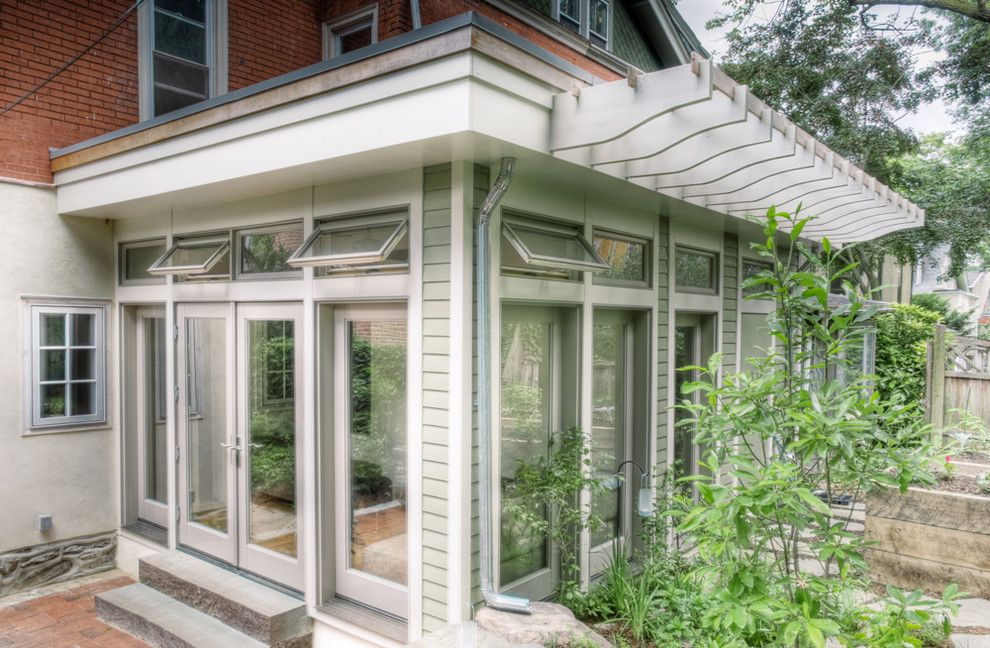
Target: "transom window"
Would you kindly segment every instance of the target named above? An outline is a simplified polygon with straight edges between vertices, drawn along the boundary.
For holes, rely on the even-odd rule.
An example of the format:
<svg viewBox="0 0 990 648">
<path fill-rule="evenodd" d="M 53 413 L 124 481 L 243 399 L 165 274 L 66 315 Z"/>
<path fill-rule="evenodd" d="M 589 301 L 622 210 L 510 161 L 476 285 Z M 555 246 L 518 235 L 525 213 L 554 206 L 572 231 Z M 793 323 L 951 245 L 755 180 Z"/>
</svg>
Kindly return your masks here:
<svg viewBox="0 0 990 648">
<path fill-rule="evenodd" d="M 291 256 L 287 262 L 294 267 L 317 267 L 331 273 L 406 270 L 409 263 L 408 214 L 404 211 L 356 217 L 331 219 L 317 224 L 313 232 Z"/>
<path fill-rule="evenodd" d="M 566 28 L 588 39 L 596 45 L 602 48 L 608 48 L 610 41 L 610 32 L 612 8 L 610 0 L 555 0 L 555 18 Z"/>
<path fill-rule="evenodd" d="M 211 97 L 215 71 L 214 55 L 215 9 L 214 0 L 152 0 L 150 23 L 150 97 L 151 117 L 167 113 L 204 100 Z"/>
<path fill-rule="evenodd" d="M 30 305 L 30 339 L 28 343 L 32 354 L 30 388 L 31 426 L 37 428 L 99 423 L 105 422 L 105 383 L 104 308 L 100 306 L 62 305 Z"/>
<path fill-rule="evenodd" d="M 677 291 L 707 294 L 718 294 L 718 254 L 714 252 L 696 249 L 677 245 L 675 252 L 675 286 Z"/>
<path fill-rule="evenodd" d="M 324 28 L 324 59 L 333 58 L 370 45 L 377 42 L 377 4 L 370 7 L 336 20 L 325 23 Z"/>
<path fill-rule="evenodd" d="M 302 222 L 238 232 L 238 258 L 237 267 L 239 276 L 260 276 L 297 271 L 288 262 L 289 258 L 304 240 Z"/>
<path fill-rule="evenodd" d="M 742 277 L 743 283 L 747 280 L 754 278 L 764 271 L 771 270 L 771 264 L 767 262 L 751 259 L 743 259 L 742 266 Z M 765 285 L 747 287 L 744 285 L 742 289 L 742 296 L 749 297 L 766 292 L 767 288 Z"/>
<path fill-rule="evenodd" d="M 563 278 L 575 278 L 575 273 L 582 271 L 601 272 L 609 270 L 609 264 L 601 258 L 592 246 L 576 227 L 515 217 L 504 218 L 502 225 L 503 241 L 509 245 L 502 244 L 502 261 L 503 271 Z"/>
<path fill-rule="evenodd" d="M 230 274 L 230 249 L 229 236 L 204 238 L 184 239 L 176 242 L 147 270 L 151 274 L 157 276 L 174 275 L 179 277 L 200 278 L 228 278 Z"/>
<path fill-rule="evenodd" d="M 595 276 L 595 283 L 615 284 L 645 286 L 649 285 L 649 266 L 648 255 L 649 245 L 645 240 L 606 232 L 595 231 L 593 238 L 593 247 L 598 256 L 608 264 L 608 269 Z"/>
<path fill-rule="evenodd" d="M 148 268 L 164 254 L 166 247 L 164 238 L 155 240 L 121 244 L 119 258 L 120 284 L 125 285 L 160 284 L 164 282 L 164 277 L 154 275 L 148 272 Z"/>
</svg>

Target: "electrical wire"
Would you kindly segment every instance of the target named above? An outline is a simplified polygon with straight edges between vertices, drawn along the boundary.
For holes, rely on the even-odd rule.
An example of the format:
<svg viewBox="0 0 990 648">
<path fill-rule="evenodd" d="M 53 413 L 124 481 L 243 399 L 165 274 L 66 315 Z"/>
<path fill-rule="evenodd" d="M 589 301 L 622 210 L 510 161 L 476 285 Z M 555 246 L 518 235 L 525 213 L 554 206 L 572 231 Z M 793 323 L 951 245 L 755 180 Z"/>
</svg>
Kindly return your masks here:
<svg viewBox="0 0 990 648">
<path fill-rule="evenodd" d="M 127 10 L 116 19 L 112 25 L 108 28 L 94 41 L 82 51 L 75 55 L 60 66 L 41 82 L 31 89 L 0 110 L 0 116 L 2 116 L 38 92 L 75 63 L 91 51 L 112 33 L 147 0 L 136 0 Z"/>
</svg>

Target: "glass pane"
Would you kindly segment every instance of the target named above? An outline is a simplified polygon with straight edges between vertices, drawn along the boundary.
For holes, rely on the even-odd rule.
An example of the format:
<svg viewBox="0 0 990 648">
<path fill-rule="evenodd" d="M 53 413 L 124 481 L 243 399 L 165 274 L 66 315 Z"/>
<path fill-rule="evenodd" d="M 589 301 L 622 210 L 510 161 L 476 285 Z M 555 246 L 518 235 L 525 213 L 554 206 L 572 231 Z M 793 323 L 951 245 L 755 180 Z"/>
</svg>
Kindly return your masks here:
<svg viewBox="0 0 990 648">
<path fill-rule="evenodd" d="M 166 271 L 174 269 L 186 269 L 185 271 L 200 275 L 229 274 L 229 250 L 221 255 L 210 265 L 210 260 L 214 258 L 217 253 L 228 247 L 226 241 L 212 241 L 214 242 L 199 243 L 187 242 L 175 246 L 163 260 L 154 266 L 154 270 Z"/>
<path fill-rule="evenodd" d="M 769 264 L 757 261 L 748 260 L 744 260 L 742 266 L 743 281 L 750 279 L 771 268 Z M 744 287 L 742 291 L 743 297 L 765 292 L 769 286 L 761 285 L 757 287 Z"/>
<path fill-rule="evenodd" d="M 40 385 L 41 409 L 41 416 L 44 418 L 66 416 L 65 389 L 65 384 L 56 384 L 52 385 Z"/>
<path fill-rule="evenodd" d="M 387 223 L 363 228 L 329 231 L 325 232 L 315 240 L 311 246 L 308 256 L 348 256 L 357 255 L 369 257 L 376 257 L 382 250 L 397 228 L 397 223 Z M 364 262 L 370 262 L 376 260 L 369 258 Z"/>
<path fill-rule="evenodd" d="M 608 3 L 603 0 L 592 0 L 591 6 L 590 25 L 590 31 L 603 39 L 607 39 L 608 27 Z"/>
<path fill-rule="evenodd" d="M 43 346 L 66 346 L 66 315 L 62 314 L 41 314 L 41 338 Z"/>
<path fill-rule="evenodd" d="M 613 480 L 624 455 L 624 441 L 623 362 L 625 355 L 625 326 L 619 322 L 609 323 L 596 323 L 593 328 L 593 370 L 591 458 L 596 477 L 606 483 L 619 484 Z M 591 545 L 596 546 L 619 536 L 621 532 L 620 505 L 623 486 L 618 486 L 613 490 L 600 494 L 592 502 L 592 513 L 605 523 L 602 528 L 591 532 Z"/>
<path fill-rule="evenodd" d="M 338 45 L 336 54 L 340 55 L 373 44 L 371 24 L 339 36 L 337 43 Z"/>
<path fill-rule="evenodd" d="M 351 394 L 349 420 L 351 530 L 350 535 L 350 564 L 353 568 L 396 583 L 407 584 L 406 476 L 405 471 L 406 441 L 406 320 L 390 320 L 353 321 L 348 323 L 348 346 Z"/>
<path fill-rule="evenodd" d="M 66 351 L 60 349 L 58 350 L 45 350 L 41 351 L 41 381 L 65 381 L 65 359 Z"/>
<path fill-rule="evenodd" d="M 175 91 L 164 87 L 155 86 L 154 91 L 154 113 L 156 116 L 165 114 L 180 109 L 198 102 L 202 100 L 200 97 Z"/>
<path fill-rule="evenodd" d="M 76 380 L 95 379 L 95 355 L 96 351 L 93 349 L 73 349 L 70 351 L 71 363 L 71 379 Z"/>
<path fill-rule="evenodd" d="M 575 21 L 579 20 L 579 9 L 578 0 L 559 0 L 559 14 L 563 17 L 568 17 Z"/>
<path fill-rule="evenodd" d="M 543 537 L 530 529 L 517 517 L 506 511 L 506 503 L 519 500 L 514 494 L 515 475 L 520 463 L 548 453 L 551 430 L 550 361 L 551 324 L 547 322 L 504 321 L 502 327 L 501 350 L 501 489 L 503 504 L 500 533 L 500 581 L 503 587 L 520 578 L 548 566 L 548 548 Z M 541 515 L 546 515 L 545 506 L 540 503 L 530 503 Z"/>
<path fill-rule="evenodd" d="M 206 64 L 206 32 L 205 25 L 198 24 L 169 15 L 160 11 L 156 11 L 154 19 L 154 49 L 186 60 L 202 64 Z"/>
<path fill-rule="evenodd" d="M 577 232 L 573 234 L 546 230 L 531 229 L 512 224 L 510 229 L 504 228 L 511 242 L 515 237 L 523 248 L 523 259 L 529 263 L 539 264 L 543 262 L 559 262 L 565 264 L 572 263 L 584 266 L 599 266 L 601 262 Z"/>
<path fill-rule="evenodd" d="M 677 326 L 675 334 L 675 400 L 679 403 L 687 397 L 682 394 L 683 384 L 696 379 L 695 372 L 678 371 L 681 367 L 698 365 L 699 361 L 696 350 L 697 338 L 697 329 L 690 326 Z M 682 476 L 693 471 L 695 463 L 694 428 L 680 423 L 690 418 L 690 414 L 680 409 L 675 409 L 675 447 L 674 454 L 676 475 Z"/>
<path fill-rule="evenodd" d="M 128 280 L 138 280 L 155 278 L 146 271 L 165 251 L 165 244 L 160 244 L 125 247 L 123 251 L 123 264 L 124 270 L 123 279 Z"/>
<path fill-rule="evenodd" d="M 303 227 L 299 225 L 289 229 L 261 234 L 245 234 L 240 238 L 241 250 L 241 265 L 240 270 L 241 274 L 258 273 L 268 273 L 292 271 L 296 270 L 287 264 L 288 257 L 303 243 Z"/>
<path fill-rule="evenodd" d="M 692 288 L 706 291 L 714 291 L 716 287 L 715 255 L 706 253 L 693 251 L 680 248 L 676 250 L 675 275 L 676 287 L 681 288 Z"/>
<path fill-rule="evenodd" d="M 207 99 L 209 92 L 209 68 L 199 64 L 182 61 L 156 53 L 154 57 L 154 81 L 156 85 L 165 85 L 195 95 L 194 100 Z"/>
<path fill-rule="evenodd" d="M 95 413 L 95 401 L 96 391 L 94 382 L 70 383 L 71 403 L 71 415 L 75 416 L 90 415 Z"/>
<path fill-rule="evenodd" d="M 167 500 L 166 406 L 165 368 L 164 364 L 165 354 L 164 318 L 146 318 L 145 322 L 144 335 L 144 373 L 143 378 L 145 454 L 144 458 L 145 472 L 145 498 L 165 504 Z"/>
<path fill-rule="evenodd" d="M 292 390 L 295 339 L 294 321 L 264 321 L 250 320 L 248 324 L 248 397 L 249 525 L 249 542 L 292 557 L 297 556 L 296 470 L 295 440 L 296 430 L 295 406 Z M 272 391 L 273 383 L 278 388 Z"/>
<path fill-rule="evenodd" d="M 595 252 L 609 265 L 608 269 L 596 276 L 625 281 L 646 282 L 646 244 L 641 242 L 595 235 L 593 241 Z"/>
<path fill-rule="evenodd" d="M 189 520 L 225 533 L 228 525 L 227 508 L 227 482 L 228 450 L 220 445 L 227 442 L 226 397 L 227 382 L 226 367 L 226 320 L 217 318 L 191 318 L 186 321 L 186 343 L 187 435 L 186 444 L 188 449 L 187 466 Z"/>
<path fill-rule="evenodd" d="M 155 7 L 197 22 L 205 23 L 205 11 L 206 9 L 204 0 L 155 0 Z"/>
<path fill-rule="evenodd" d="M 94 346 L 94 326 L 95 316 L 91 314 L 77 314 L 71 314 L 72 322 L 72 327 L 71 346 Z"/>
</svg>

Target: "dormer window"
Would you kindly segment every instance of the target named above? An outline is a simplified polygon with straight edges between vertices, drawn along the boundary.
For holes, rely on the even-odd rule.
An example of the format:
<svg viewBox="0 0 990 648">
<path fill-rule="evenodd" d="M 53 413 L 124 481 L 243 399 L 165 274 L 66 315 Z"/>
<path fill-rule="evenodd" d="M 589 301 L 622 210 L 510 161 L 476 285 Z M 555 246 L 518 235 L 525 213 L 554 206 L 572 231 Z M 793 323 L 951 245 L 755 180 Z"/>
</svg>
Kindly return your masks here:
<svg viewBox="0 0 990 648">
<path fill-rule="evenodd" d="M 611 4 L 609 0 L 557 0 L 554 6 L 554 17 L 566 28 L 588 39 L 594 44 L 604 49 L 609 48 L 611 23 Z"/>
</svg>

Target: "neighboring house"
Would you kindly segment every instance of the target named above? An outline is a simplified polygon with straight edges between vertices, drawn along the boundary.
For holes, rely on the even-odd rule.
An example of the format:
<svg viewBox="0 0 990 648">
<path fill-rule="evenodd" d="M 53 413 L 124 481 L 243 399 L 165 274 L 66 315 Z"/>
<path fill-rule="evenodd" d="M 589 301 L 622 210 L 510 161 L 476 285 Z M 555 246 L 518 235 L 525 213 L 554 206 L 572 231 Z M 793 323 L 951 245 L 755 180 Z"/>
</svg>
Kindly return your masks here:
<svg viewBox="0 0 990 648">
<path fill-rule="evenodd" d="M 803 236 L 847 243 L 922 224 L 924 213 L 824 147 L 694 52 L 702 49 L 669 0 L 334 2 L 231 0 L 145 0 L 129 15 L 129 2 L 6 2 L 1 11 L 2 104 L 6 107 L 74 55 L 109 33 L 54 80 L 0 116 L 0 202 L 4 215 L 2 312 L 8 341 L 0 361 L 5 408 L 0 413 L 0 587 L 5 591 L 115 564 L 147 582 L 101 599 L 101 615 L 125 627 L 166 634 L 197 626 L 204 609 L 240 631 L 260 634 L 226 598 L 264 600 L 270 584 L 296 620 L 265 626 L 299 634 L 312 624 L 316 646 L 395 646 L 470 617 L 477 605 L 515 606 L 550 595 L 558 577 L 555 552 L 502 512 L 518 460 L 545 453 L 551 433 L 572 424 L 590 431 L 592 457 L 613 467 L 630 458 L 660 474 L 676 457 L 693 466 L 697 451 L 673 432 L 674 366 L 699 363 L 718 350 L 729 372 L 768 344 L 764 324 L 772 305 L 742 299 L 740 280 L 764 267 L 748 250 L 763 234 L 747 217 L 774 205 L 820 215 Z M 581 538 L 582 579 L 602 569 L 614 543 L 635 539 L 634 475 L 627 465 L 626 482 L 600 504 L 611 524 L 607 532 Z M 159 619 L 166 594 L 191 606 Z"/>
<path fill-rule="evenodd" d="M 947 248 L 935 252 L 927 258 L 921 260 L 915 265 L 912 281 L 912 295 L 933 293 L 938 295 L 949 301 L 950 310 L 969 313 L 972 334 L 983 334 L 990 326 L 990 273 L 986 270 L 967 270 L 955 278 L 947 277 L 948 263 Z"/>
</svg>

